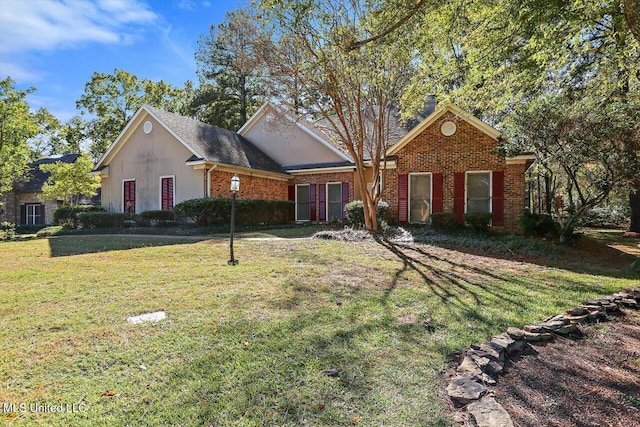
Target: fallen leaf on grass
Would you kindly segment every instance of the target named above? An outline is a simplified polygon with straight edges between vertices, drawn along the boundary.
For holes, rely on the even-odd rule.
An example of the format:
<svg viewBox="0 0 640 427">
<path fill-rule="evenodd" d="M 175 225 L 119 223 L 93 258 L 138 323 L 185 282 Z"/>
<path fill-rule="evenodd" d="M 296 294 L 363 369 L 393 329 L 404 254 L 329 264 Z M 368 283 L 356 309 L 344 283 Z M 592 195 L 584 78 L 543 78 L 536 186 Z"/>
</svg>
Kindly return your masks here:
<svg viewBox="0 0 640 427">
<path fill-rule="evenodd" d="M 112 390 L 106 390 L 99 396 L 102 397 L 111 397 L 116 396 L 116 392 Z"/>
<path fill-rule="evenodd" d="M 361 421 L 360 417 L 356 416 L 353 416 L 352 419 L 353 422 L 357 424 L 361 422 Z"/>
</svg>

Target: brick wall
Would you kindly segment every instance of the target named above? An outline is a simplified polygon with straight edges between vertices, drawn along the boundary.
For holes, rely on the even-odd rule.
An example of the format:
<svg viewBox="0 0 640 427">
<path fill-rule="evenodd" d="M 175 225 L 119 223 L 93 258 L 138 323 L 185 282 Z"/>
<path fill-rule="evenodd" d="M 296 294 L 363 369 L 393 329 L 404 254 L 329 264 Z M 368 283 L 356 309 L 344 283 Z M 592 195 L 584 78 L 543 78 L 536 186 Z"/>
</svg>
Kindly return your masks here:
<svg viewBox="0 0 640 427">
<path fill-rule="evenodd" d="M 60 204 L 56 201 L 46 200 L 48 201 L 42 201 L 39 197 L 41 193 L 20 193 L 8 192 L 3 198 L 3 202 L 2 211 L 0 215 L 0 220 L 18 224 L 20 224 L 20 207 L 25 204 L 43 204 L 45 207 L 45 224 L 52 224 L 53 220 L 53 213 Z"/>
<path fill-rule="evenodd" d="M 505 158 L 497 153 L 498 142 L 462 119 L 449 112 L 447 112 L 405 146 L 398 152 L 397 169 L 388 171 L 385 178 L 383 199 L 389 203 L 393 212 L 398 215 L 398 188 L 397 175 L 421 172 L 443 172 L 443 211 L 452 213 L 454 200 L 453 186 L 454 172 L 477 171 L 505 171 L 505 217 L 504 228 L 511 231 L 518 231 L 517 217 L 524 210 L 524 165 L 511 165 L 507 167 Z M 445 136 L 439 131 L 444 121 L 453 121 L 458 128 L 452 136 Z"/>
<path fill-rule="evenodd" d="M 306 175 L 296 175 L 293 180 L 289 185 L 308 184 L 324 185 L 330 183 L 347 182 L 349 185 L 349 201 L 354 200 L 354 172 L 335 172 L 331 173 L 318 173 Z M 319 192 L 316 190 L 316 218 L 320 218 Z"/>
<path fill-rule="evenodd" d="M 247 199 L 276 200 L 288 200 L 288 182 L 284 181 L 242 174 L 237 174 L 240 179 L 240 190 L 237 196 L 238 198 Z M 214 170 L 210 172 L 211 178 L 211 182 L 210 197 L 231 197 L 230 186 L 231 179 L 234 173 Z"/>
</svg>

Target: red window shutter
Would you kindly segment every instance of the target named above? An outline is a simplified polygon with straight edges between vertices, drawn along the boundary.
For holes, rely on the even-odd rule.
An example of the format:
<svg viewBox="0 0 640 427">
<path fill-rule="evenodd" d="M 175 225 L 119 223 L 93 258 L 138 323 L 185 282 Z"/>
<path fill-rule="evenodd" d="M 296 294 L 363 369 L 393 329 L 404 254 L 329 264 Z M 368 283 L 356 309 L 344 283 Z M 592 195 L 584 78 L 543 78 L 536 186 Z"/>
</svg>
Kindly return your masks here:
<svg viewBox="0 0 640 427">
<path fill-rule="evenodd" d="M 326 185 L 322 184 L 320 184 L 318 188 L 319 210 L 318 220 L 322 221 L 326 220 Z"/>
<path fill-rule="evenodd" d="M 464 224 L 465 193 L 465 172 L 454 172 L 454 212 L 456 220 L 459 224 Z"/>
<path fill-rule="evenodd" d="M 398 176 L 398 221 L 405 224 L 408 220 L 408 174 L 402 174 Z"/>
<path fill-rule="evenodd" d="M 346 219 L 346 214 L 345 207 L 348 202 L 349 204 L 349 183 L 347 182 L 342 182 L 342 201 L 341 205 L 342 219 Z"/>
<path fill-rule="evenodd" d="M 169 210 L 173 209 L 174 204 L 173 195 L 173 187 L 174 185 L 172 177 L 162 178 L 161 183 L 161 210 Z"/>
<path fill-rule="evenodd" d="M 317 220 L 316 203 L 316 188 L 317 184 L 310 184 L 309 189 L 309 202 L 310 216 L 310 220 L 313 221 Z"/>
<path fill-rule="evenodd" d="M 438 213 L 443 211 L 443 173 L 433 173 L 432 176 L 433 180 L 432 193 L 432 213 Z"/>
<path fill-rule="evenodd" d="M 504 171 L 493 171 L 492 184 L 492 224 L 495 226 L 504 226 Z"/>
<path fill-rule="evenodd" d="M 124 209 L 123 209 L 125 213 L 135 213 L 135 181 L 125 181 L 124 184 Z"/>
<path fill-rule="evenodd" d="M 289 185 L 288 188 L 288 200 L 294 202 L 295 202 L 295 185 Z M 295 221 L 295 203 L 292 207 L 291 205 L 289 217 L 290 221 Z"/>
</svg>

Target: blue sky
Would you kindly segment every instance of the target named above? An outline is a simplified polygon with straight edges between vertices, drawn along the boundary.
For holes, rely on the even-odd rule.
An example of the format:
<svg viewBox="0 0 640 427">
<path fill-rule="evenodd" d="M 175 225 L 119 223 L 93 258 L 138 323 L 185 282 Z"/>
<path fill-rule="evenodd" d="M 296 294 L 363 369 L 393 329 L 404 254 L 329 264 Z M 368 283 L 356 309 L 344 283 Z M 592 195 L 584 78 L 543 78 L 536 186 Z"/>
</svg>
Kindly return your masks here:
<svg viewBox="0 0 640 427">
<path fill-rule="evenodd" d="M 84 93 L 84 87 L 95 71 L 110 73 L 116 68 L 125 70 L 141 78 L 164 81 L 180 87 L 188 80 L 197 81 L 195 55 L 198 37 L 209 33 L 209 25 L 221 23 L 226 12 L 244 5 L 243 0 L 0 0 L 0 80 L 8 76 L 16 81 L 19 88 L 36 87 L 36 92 L 30 95 L 28 101 L 32 109 L 46 108 L 63 122 L 80 113 L 75 107 L 75 101 Z"/>
</svg>

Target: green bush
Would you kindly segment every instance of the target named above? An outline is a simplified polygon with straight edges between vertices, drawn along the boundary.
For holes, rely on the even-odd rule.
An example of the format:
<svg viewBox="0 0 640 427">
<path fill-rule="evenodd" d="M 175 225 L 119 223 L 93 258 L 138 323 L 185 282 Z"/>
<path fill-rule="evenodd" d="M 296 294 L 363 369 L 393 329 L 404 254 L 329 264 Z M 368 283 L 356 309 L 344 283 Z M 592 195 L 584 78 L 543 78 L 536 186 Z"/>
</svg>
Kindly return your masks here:
<svg viewBox="0 0 640 427">
<path fill-rule="evenodd" d="M 173 210 L 154 210 L 150 211 L 141 212 L 138 217 L 140 225 L 146 226 L 151 225 L 161 225 L 166 226 L 175 224 L 175 215 Z"/>
<path fill-rule="evenodd" d="M 627 225 L 629 219 L 625 212 L 623 207 L 609 206 L 604 207 L 594 207 L 585 213 L 580 220 L 579 224 L 582 226 L 604 228 L 615 228 Z"/>
<path fill-rule="evenodd" d="M 434 228 L 440 230 L 446 231 L 456 229 L 458 226 L 454 212 L 439 212 L 431 214 L 431 223 Z"/>
<path fill-rule="evenodd" d="M 77 214 L 78 220 L 78 226 L 81 228 L 94 228 L 117 227 L 122 227 L 126 221 L 130 218 L 130 214 L 101 211 L 90 211 Z"/>
<path fill-rule="evenodd" d="M 100 206 L 94 205 L 78 205 L 76 206 L 64 206 L 56 209 L 53 214 L 53 224 L 62 226 L 65 228 L 78 228 L 78 214 L 86 212 L 102 212 L 106 211 Z"/>
<path fill-rule="evenodd" d="M 192 222 L 200 226 L 225 225 L 230 223 L 231 207 L 231 198 L 201 198 L 184 201 L 175 206 L 174 211 L 176 219 Z M 283 224 L 289 222 L 290 214 L 293 207 L 293 202 L 289 201 L 257 200 L 240 199 L 236 201 L 236 225 Z"/>
<path fill-rule="evenodd" d="M 468 213 L 464 215 L 465 224 L 477 231 L 487 231 L 489 228 L 490 222 L 492 218 L 492 213 Z"/>
<path fill-rule="evenodd" d="M 365 225 L 363 202 L 362 200 L 355 200 L 345 205 L 345 212 L 348 221 L 354 225 Z M 383 201 L 379 201 L 377 208 L 377 220 L 379 226 L 384 220 L 386 224 L 391 225 L 395 222 L 395 218 L 392 217 L 389 204 Z"/>
<path fill-rule="evenodd" d="M 542 237 L 546 236 L 559 237 L 559 227 L 549 215 L 525 212 L 519 217 L 519 221 L 525 235 Z"/>
</svg>

